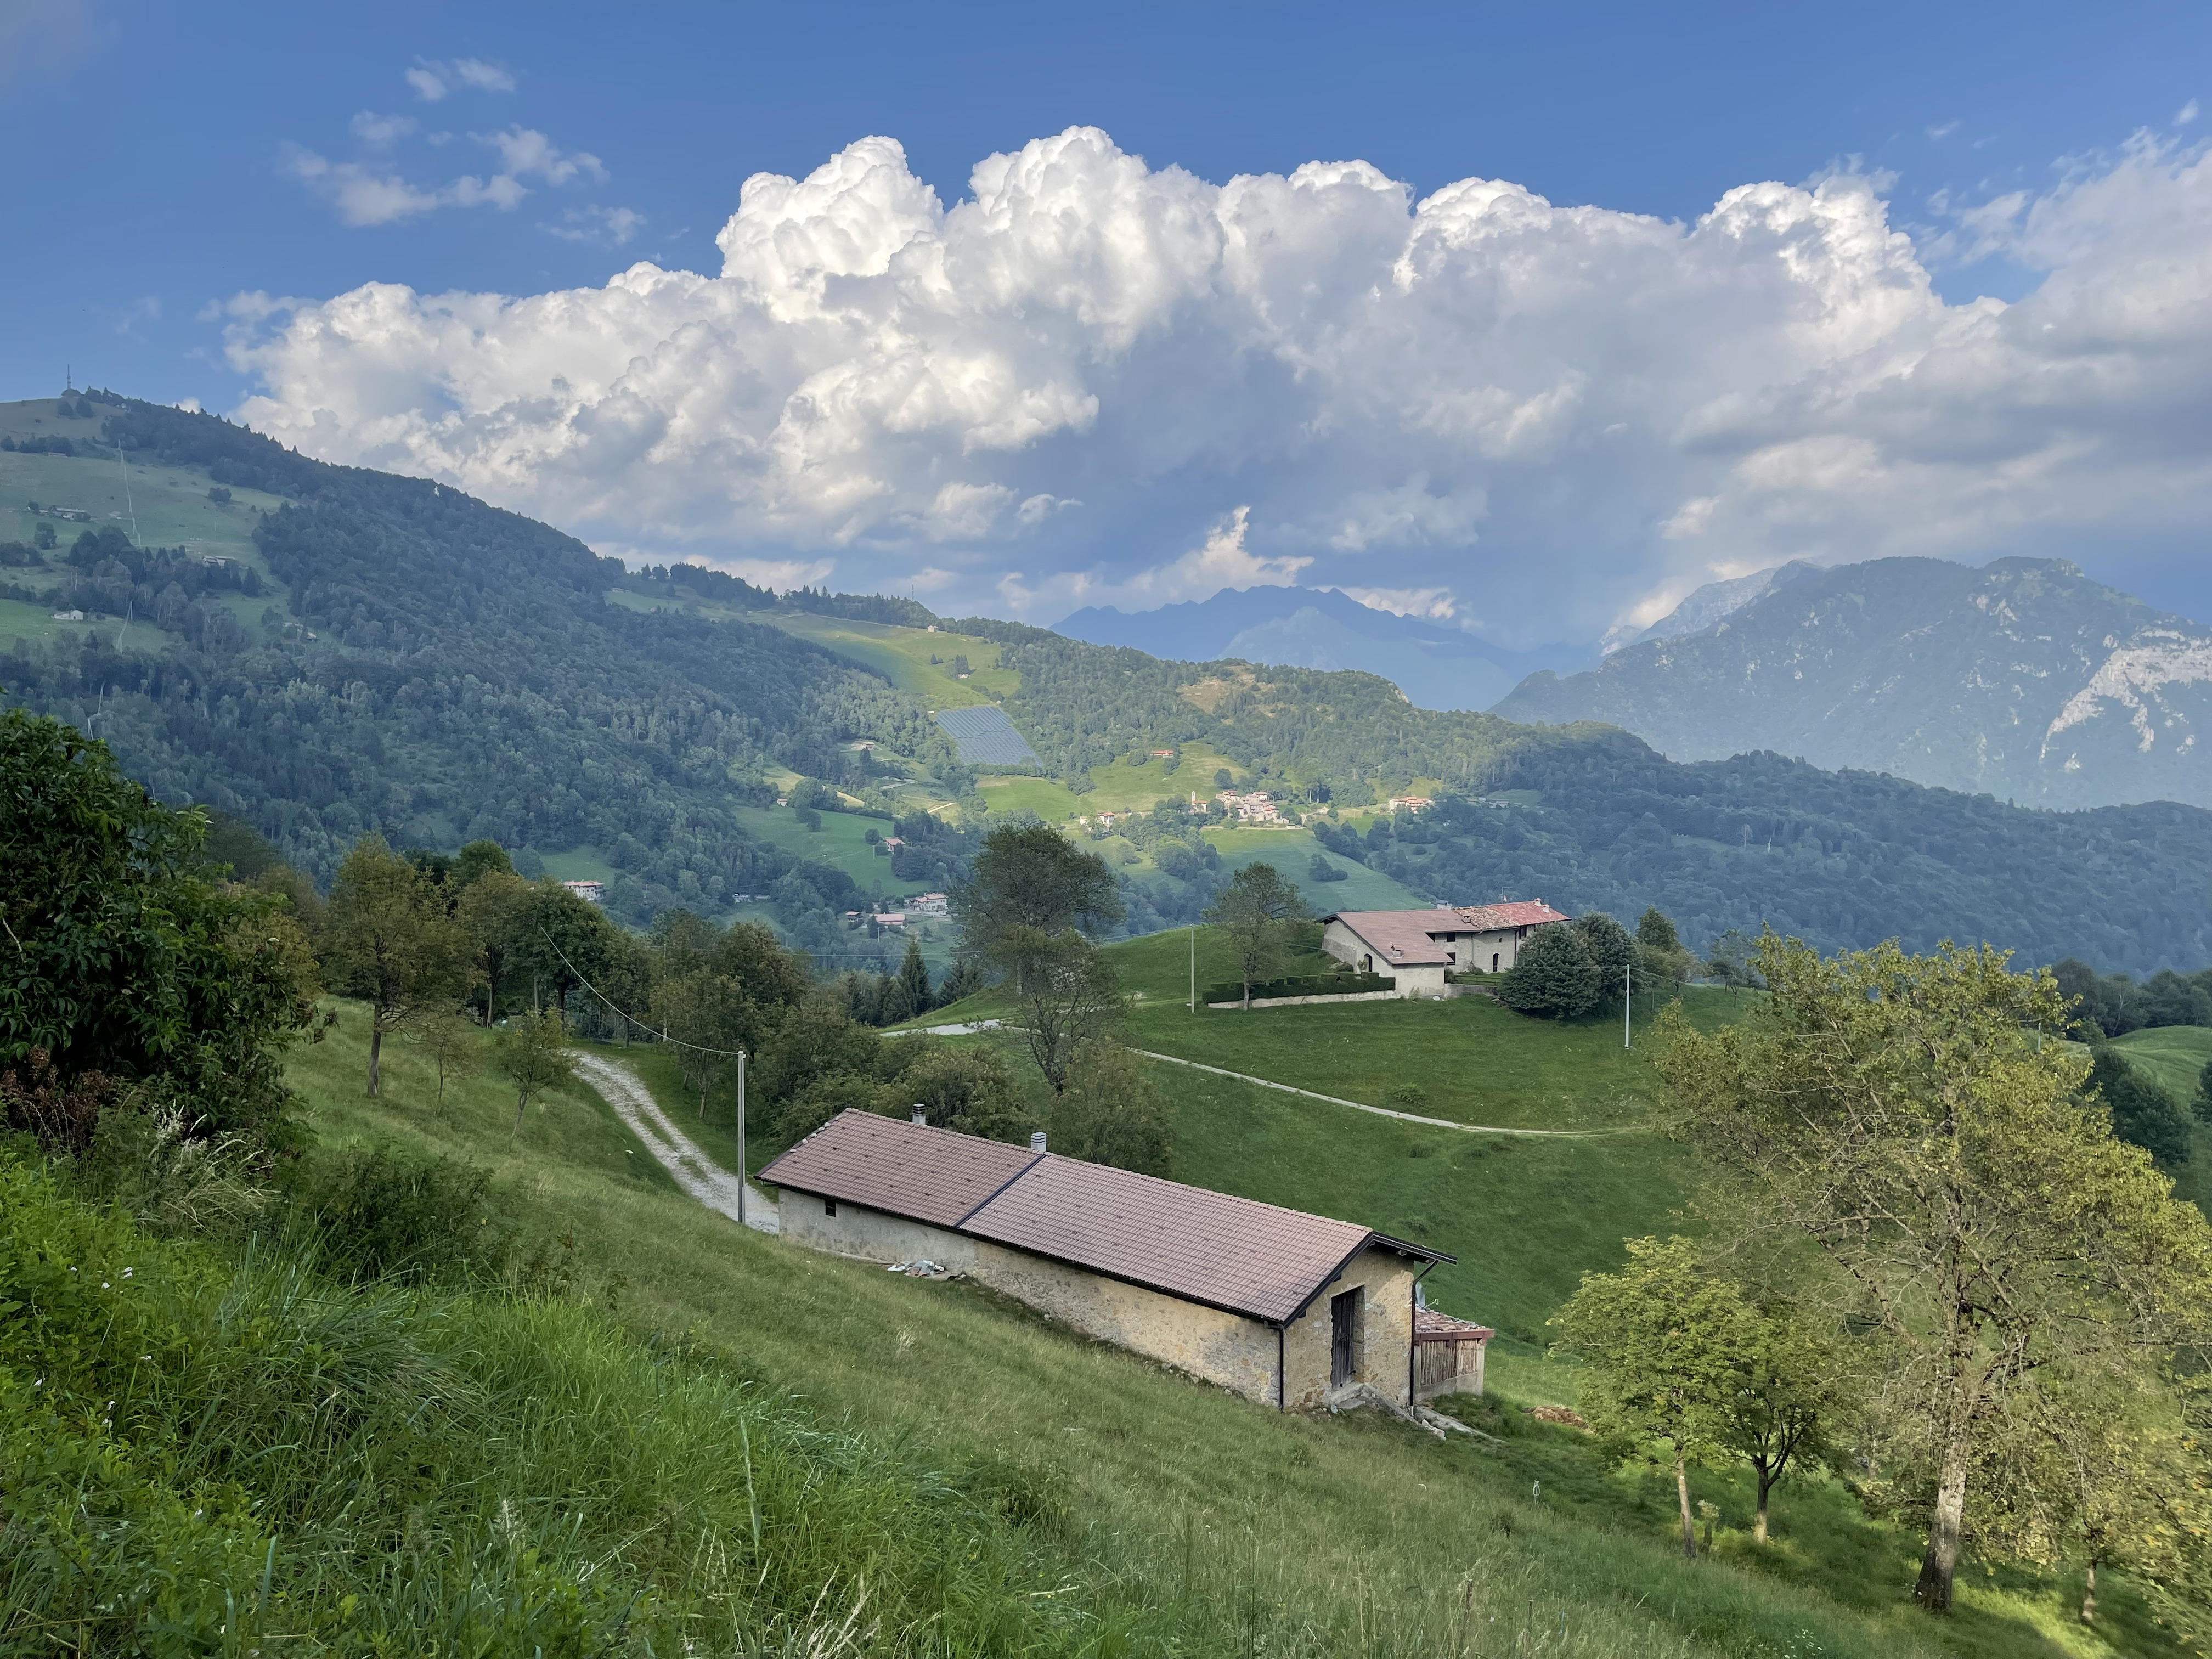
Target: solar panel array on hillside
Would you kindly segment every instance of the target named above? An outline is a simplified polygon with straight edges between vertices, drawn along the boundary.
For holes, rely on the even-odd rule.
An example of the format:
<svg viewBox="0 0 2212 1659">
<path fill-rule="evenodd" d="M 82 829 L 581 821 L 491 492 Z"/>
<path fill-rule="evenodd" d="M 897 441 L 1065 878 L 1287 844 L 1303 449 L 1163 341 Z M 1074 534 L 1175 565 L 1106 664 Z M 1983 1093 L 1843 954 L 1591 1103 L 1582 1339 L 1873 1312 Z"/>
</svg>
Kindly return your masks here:
<svg viewBox="0 0 2212 1659">
<path fill-rule="evenodd" d="M 936 714 L 938 723 L 955 741 L 959 759 L 969 764 L 1011 765 L 1036 763 L 1038 757 L 1000 709 L 992 705 L 942 711 Z"/>
</svg>

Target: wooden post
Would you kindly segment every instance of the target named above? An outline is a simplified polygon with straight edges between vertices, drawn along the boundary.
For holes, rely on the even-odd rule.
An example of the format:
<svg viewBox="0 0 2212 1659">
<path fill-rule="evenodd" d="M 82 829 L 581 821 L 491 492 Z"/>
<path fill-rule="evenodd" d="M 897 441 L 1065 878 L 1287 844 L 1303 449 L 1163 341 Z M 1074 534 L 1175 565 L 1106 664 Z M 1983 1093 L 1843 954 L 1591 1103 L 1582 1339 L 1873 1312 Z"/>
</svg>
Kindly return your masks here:
<svg viewBox="0 0 2212 1659">
<path fill-rule="evenodd" d="M 745 1053 L 740 1050 L 738 1054 L 738 1154 L 739 1184 L 738 1200 L 738 1217 L 740 1225 L 746 1224 L 745 1211 L 748 1186 L 746 1155 Z"/>
</svg>

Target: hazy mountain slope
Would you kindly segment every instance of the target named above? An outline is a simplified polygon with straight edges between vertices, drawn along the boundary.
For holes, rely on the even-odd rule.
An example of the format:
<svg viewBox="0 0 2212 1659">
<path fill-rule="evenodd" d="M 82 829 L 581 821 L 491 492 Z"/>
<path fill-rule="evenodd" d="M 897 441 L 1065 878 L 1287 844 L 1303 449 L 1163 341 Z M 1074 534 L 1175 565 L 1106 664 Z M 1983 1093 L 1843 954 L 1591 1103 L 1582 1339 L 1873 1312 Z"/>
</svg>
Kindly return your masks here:
<svg viewBox="0 0 2212 1659">
<path fill-rule="evenodd" d="M 1800 756 L 1822 767 L 1863 769 L 2038 805 L 2069 808 L 2164 799 L 2212 805 L 2212 631 L 2088 580 L 2067 562 L 2004 558 L 1978 569 L 1942 561 L 1896 558 L 1800 574 L 1689 638 L 1649 640 L 1617 651 L 1595 670 L 1564 678 L 1540 672 L 1525 681 L 1493 711 L 1513 720 L 1604 720 L 1623 726 L 1676 759 L 1698 760 L 1765 749 Z"/>
<path fill-rule="evenodd" d="M 974 818 L 994 791 L 974 792 L 917 687 L 949 682 L 930 659 L 991 641 L 997 660 L 960 684 L 1001 706 L 1073 799 L 1089 798 L 1094 769 L 1172 746 L 1194 790 L 1209 791 L 1223 759 L 1297 813 L 1376 803 L 1413 787 L 1467 801 L 1347 851 L 1437 900 L 1533 895 L 1631 915 L 1651 902 L 1680 916 L 1693 941 L 1770 920 L 1828 947 L 1952 934 L 2137 972 L 2212 961 L 2212 921 L 2197 895 L 2212 860 L 2212 812 L 2167 805 L 2055 814 L 1762 757 L 1713 767 L 1679 766 L 1613 726 L 1520 726 L 1491 714 L 1422 710 L 1371 674 L 1171 659 L 985 618 L 945 623 L 909 599 L 766 592 L 696 567 L 631 573 L 556 531 L 422 481 L 317 464 L 220 421 L 116 398 L 102 402 L 102 439 L 163 476 L 182 514 L 181 477 L 223 481 L 237 498 L 209 529 L 234 529 L 258 592 L 221 585 L 190 551 L 158 554 L 102 526 L 87 550 L 20 549 L 1 582 L 27 620 L 4 661 L 5 695 L 93 729 L 165 799 L 207 801 L 243 817 L 323 877 L 361 830 L 447 850 L 480 835 L 608 874 L 611 904 L 629 921 L 678 904 L 722 909 L 732 890 L 772 893 L 775 915 L 812 949 L 840 943 L 854 879 L 822 858 L 753 836 L 745 819 L 793 770 L 890 801 L 917 769 Z M 905 691 L 884 659 L 861 662 L 755 619 L 799 611 L 839 616 L 922 678 Z M 908 847 L 886 872 L 902 881 L 955 879 L 961 841 L 896 795 Z M 82 624 L 46 621 L 64 598 L 94 613 Z M 108 461 L 40 459 L 39 466 L 117 468 Z M 1204 896 L 1195 882 L 1175 893 L 1178 915 Z"/>
<path fill-rule="evenodd" d="M 746 834 L 736 811 L 772 799 L 765 765 L 836 777 L 851 760 L 843 741 L 864 733 L 950 759 L 941 734 L 881 677 L 770 627 L 608 604 L 625 572 L 570 537 L 426 481 L 318 464 L 210 417 L 118 399 L 102 406 L 106 438 L 140 464 L 265 493 L 244 544 L 264 589 L 231 628 L 173 635 L 122 622 L 160 608 L 153 556 L 112 529 L 102 549 L 73 556 L 74 523 L 55 552 L 10 571 L 12 588 L 89 610 L 92 622 L 17 641 L 3 670 L 8 696 L 75 721 L 113 744 L 126 767 L 167 799 L 206 801 L 248 819 L 302 867 L 326 878 L 356 835 L 375 827 L 396 842 L 449 848 L 478 835 L 547 853 L 590 846 L 617 872 L 618 908 L 634 920 L 678 902 L 714 908 L 732 890 L 762 891 L 797 871 L 831 904 L 853 884 Z M 64 461 L 64 467 L 118 469 L 110 458 Z"/>
<path fill-rule="evenodd" d="M 1793 561 L 1782 567 L 1703 585 L 1687 596 L 1667 616 L 1639 630 L 1623 627 L 1609 631 L 1603 646 L 1607 653 L 1648 640 L 1673 640 L 1700 633 L 1762 597 L 1808 575 L 1818 574 L 1820 568 L 1803 561 Z"/>
<path fill-rule="evenodd" d="M 1237 659 L 1256 664 L 1374 673 L 1392 681 L 1415 706 L 1444 711 L 1486 708 L 1522 677 L 1539 668 L 1572 671 L 1589 660 L 1592 653 L 1565 648 L 1520 653 L 1490 646 L 1455 626 L 1370 608 L 1340 592 L 1291 587 L 1259 587 L 1221 592 L 1208 599 L 1127 614 L 1110 606 L 1079 610 L 1054 626 L 1054 633 L 1094 644 L 1133 647 L 1164 658 L 1200 662 Z"/>
</svg>

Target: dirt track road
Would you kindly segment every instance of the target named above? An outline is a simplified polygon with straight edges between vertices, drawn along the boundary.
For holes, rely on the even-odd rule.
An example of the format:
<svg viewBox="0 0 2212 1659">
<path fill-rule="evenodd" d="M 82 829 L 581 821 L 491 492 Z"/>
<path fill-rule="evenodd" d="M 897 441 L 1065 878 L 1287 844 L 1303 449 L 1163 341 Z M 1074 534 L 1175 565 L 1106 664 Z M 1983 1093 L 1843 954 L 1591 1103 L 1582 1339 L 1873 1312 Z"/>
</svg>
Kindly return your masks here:
<svg viewBox="0 0 2212 1659">
<path fill-rule="evenodd" d="M 667 1117 L 641 1079 L 625 1066 L 600 1054 L 572 1051 L 578 1073 L 599 1092 L 684 1191 L 705 1206 L 734 1220 L 740 1219 L 740 1191 L 744 1195 L 742 1219 L 746 1226 L 771 1235 L 781 1231 L 775 1203 L 719 1166 Z"/>
</svg>

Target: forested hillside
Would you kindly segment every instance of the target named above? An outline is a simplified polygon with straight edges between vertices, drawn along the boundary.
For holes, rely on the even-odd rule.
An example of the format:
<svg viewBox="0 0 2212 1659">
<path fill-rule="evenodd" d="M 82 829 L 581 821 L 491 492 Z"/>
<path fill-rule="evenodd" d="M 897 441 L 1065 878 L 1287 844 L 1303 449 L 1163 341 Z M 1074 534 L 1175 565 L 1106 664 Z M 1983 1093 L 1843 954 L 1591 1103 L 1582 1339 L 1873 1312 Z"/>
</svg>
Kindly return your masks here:
<svg viewBox="0 0 2212 1659">
<path fill-rule="evenodd" d="M 1677 765 L 1613 726 L 1524 726 L 1489 714 L 1421 710 L 1375 675 L 1168 660 L 993 619 L 942 620 L 911 599 L 768 591 L 696 565 L 632 572 L 550 528 L 423 481 L 320 464 L 216 418 L 94 393 L 70 405 L 0 405 L 0 426 L 68 425 L 73 447 L 0 453 L 0 478 L 98 506 L 125 459 L 222 517 L 222 558 L 134 544 L 111 510 L 90 530 L 19 508 L 8 578 L 5 695 L 94 731 L 164 799 L 203 801 L 244 818 L 322 881 L 360 831 L 438 850 L 483 838 L 607 880 L 611 909 L 635 925 L 676 906 L 727 915 L 743 894 L 806 948 L 839 957 L 878 949 L 837 920 L 889 878 L 915 891 L 957 880 L 978 823 L 1028 811 L 1121 843 L 1132 930 L 1191 920 L 1244 854 L 1218 811 L 1183 811 L 1222 784 L 1267 791 L 1299 830 L 1273 830 L 1303 877 L 1318 833 L 1375 888 L 1458 902 L 1519 895 L 1632 915 L 1651 902 L 1679 918 L 1692 945 L 1768 922 L 1826 947 L 1957 937 L 2138 974 L 2212 961 L 2212 812 L 2162 805 L 2057 814 L 1759 755 Z M 975 777 L 929 714 L 986 696 L 1006 709 L 1050 778 Z M 812 834 L 840 810 L 878 819 L 877 838 L 838 868 L 863 833 Z M 1431 814 L 1377 821 L 1375 807 L 1408 792 L 1439 799 Z M 51 605 L 83 608 L 87 621 L 47 623 Z M 104 460 L 84 442 L 96 415 Z"/>
<path fill-rule="evenodd" d="M 1323 844 L 1438 901 L 1465 902 L 1536 896 L 1572 911 L 1597 908 L 1629 917 L 1656 903 L 1702 945 L 1732 927 L 1752 933 L 1767 924 L 1830 950 L 1895 937 L 1923 950 L 1945 939 L 1992 941 L 2039 963 L 2070 955 L 2134 973 L 2212 962 L 2212 813 L 2169 804 L 2049 813 L 1864 772 L 1827 772 L 1769 753 L 1678 765 L 1617 727 L 1519 726 L 1491 715 L 1418 710 L 1374 676 L 1224 664 L 1184 665 L 1002 625 L 1002 662 L 1021 670 L 1021 690 L 1006 706 L 1050 767 L 1068 777 L 1153 738 L 1206 745 L 1233 757 L 1262 788 L 1339 811 L 1311 819 Z M 1437 809 L 1341 825 L 1341 808 L 1383 799 L 1424 781 L 1442 797 Z"/>
<path fill-rule="evenodd" d="M 950 749 L 920 710 L 878 676 L 772 628 L 607 605 L 623 568 L 553 529 L 423 481 L 322 465 L 210 417 L 116 399 L 105 433 L 140 463 L 193 465 L 217 482 L 283 497 L 252 530 L 274 602 L 259 602 L 259 627 L 202 629 L 160 650 L 145 647 L 170 574 L 161 555 L 141 555 L 111 526 L 80 551 L 54 553 L 55 598 L 117 620 L 39 644 L 19 637 L 3 670 L 9 696 L 89 726 L 162 798 L 206 802 L 252 823 L 301 867 L 325 880 L 356 834 L 374 826 L 401 843 L 450 848 L 477 836 L 545 851 L 592 845 L 624 876 L 622 910 L 639 921 L 676 902 L 720 909 L 733 891 L 766 891 L 795 873 L 830 907 L 850 897 L 849 878 L 752 838 L 734 814 L 774 798 L 764 768 L 840 779 L 854 760 L 842 742 L 865 733 L 951 767 Z"/>
</svg>

